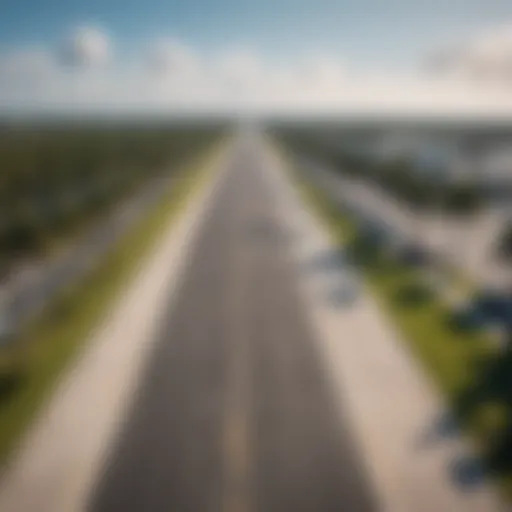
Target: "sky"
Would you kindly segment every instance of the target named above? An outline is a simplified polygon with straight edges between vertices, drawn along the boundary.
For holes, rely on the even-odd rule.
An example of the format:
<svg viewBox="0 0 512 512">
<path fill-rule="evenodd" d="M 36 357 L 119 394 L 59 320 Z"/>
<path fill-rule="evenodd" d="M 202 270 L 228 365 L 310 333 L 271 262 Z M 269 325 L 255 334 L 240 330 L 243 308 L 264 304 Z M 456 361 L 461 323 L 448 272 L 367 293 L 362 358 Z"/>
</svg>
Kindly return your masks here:
<svg viewBox="0 0 512 512">
<path fill-rule="evenodd" d="M 262 0 L 253 3 L 234 0 L 200 0 L 193 2 L 170 0 L 3 0 L 0 21 L 0 110 L 14 112 L 60 111 L 83 112 L 201 112 L 362 113 L 373 112 L 439 114 L 512 115 L 512 3 L 508 0 L 450 0 L 427 2 L 416 0 Z"/>
</svg>

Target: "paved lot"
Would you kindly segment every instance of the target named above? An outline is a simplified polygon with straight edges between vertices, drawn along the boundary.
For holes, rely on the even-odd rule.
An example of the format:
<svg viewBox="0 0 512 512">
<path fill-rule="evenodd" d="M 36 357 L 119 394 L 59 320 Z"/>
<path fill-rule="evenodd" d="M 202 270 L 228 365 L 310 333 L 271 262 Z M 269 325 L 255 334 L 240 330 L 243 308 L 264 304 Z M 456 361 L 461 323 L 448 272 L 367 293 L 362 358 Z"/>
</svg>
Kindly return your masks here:
<svg viewBox="0 0 512 512">
<path fill-rule="evenodd" d="M 512 272 L 509 265 L 499 259 L 497 252 L 497 244 L 511 215 L 510 207 L 506 205 L 483 211 L 477 215 L 459 219 L 440 214 L 434 215 L 415 215 L 405 204 L 401 204 L 370 184 L 350 179 L 335 172 L 327 166 L 321 165 L 308 159 L 301 159 L 301 164 L 308 177 L 329 193 L 332 197 L 368 218 L 382 224 L 402 239 L 420 244 L 449 265 L 460 269 L 476 282 L 487 287 L 501 288 L 512 280 Z"/>
</svg>

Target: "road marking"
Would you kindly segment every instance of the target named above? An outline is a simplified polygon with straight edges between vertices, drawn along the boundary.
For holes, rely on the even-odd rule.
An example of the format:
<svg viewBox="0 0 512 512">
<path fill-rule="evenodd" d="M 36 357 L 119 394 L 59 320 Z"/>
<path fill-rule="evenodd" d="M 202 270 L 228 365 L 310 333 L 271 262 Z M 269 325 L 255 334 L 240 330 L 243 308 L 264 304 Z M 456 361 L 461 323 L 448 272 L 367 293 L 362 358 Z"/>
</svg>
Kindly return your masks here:
<svg viewBox="0 0 512 512">
<path fill-rule="evenodd" d="M 234 409 L 228 415 L 228 421 L 226 429 L 225 448 L 227 467 L 227 474 L 226 501 L 224 510 L 227 512 L 249 512 L 250 508 L 247 492 L 247 483 L 249 455 L 248 436 L 248 425 L 246 415 L 236 415 L 239 413 Z"/>
<path fill-rule="evenodd" d="M 237 244 L 237 249 L 233 255 L 231 278 L 228 294 L 228 309 L 227 316 L 231 322 L 228 333 L 229 352 L 226 411 L 224 433 L 225 479 L 224 512 L 251 512 L 251 502 L 249 490 L 250 474 L 249 476 L 250 460 L 249 423 L 248 401 L 249 393 L 249 368 L 248 339 L 246 331 L 246 318 L 244 314 L 247 308 L 247 299 L 245 294 L 248 269 L 248 256 L 244 254 L 245 244 Z M 233 223 L 233 237 L 240 236 L 240 227 L 244 225 L 244 214 Z M 244 197 L 237 197 L 239 204 L 244 201 Z"/>
</svg>

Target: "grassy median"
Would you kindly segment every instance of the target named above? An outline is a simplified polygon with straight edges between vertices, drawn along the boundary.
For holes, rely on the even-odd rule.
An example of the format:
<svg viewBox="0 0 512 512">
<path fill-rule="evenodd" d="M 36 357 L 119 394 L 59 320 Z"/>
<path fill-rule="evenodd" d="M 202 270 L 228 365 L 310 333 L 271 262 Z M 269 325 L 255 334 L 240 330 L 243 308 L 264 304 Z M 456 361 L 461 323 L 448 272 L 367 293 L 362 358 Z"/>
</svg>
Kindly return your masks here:
<svg viewBox="0 0 512 512">
<path fill-rule="evenodd" d="M 76 357 L 95 327 L 99 325 L 116 300 L 132 280 L 137 270 L 149 254 L 163 231 L 177 216 L 193 192 L 207 180 L 211 172 L 212 154 L 208 153 L 198 162 L 178 172 L 173 185 L 164 196 L 100 263 L 88 278 L 63 294 L 23 333 L 19 343 L 9 353 L 5 349 L 0 354 L 0 363 L 4 373 L 0 388 L 0 461 L 5 461 L 13 450 L 32 419 L 51 392 L 64 368 Z M 14 365 L 19 371 L 8 377 Z"/>
<path fill-rule="evenodd" d="M 365 240 L 355 220 L 345 213 L 322 192 L 314 186 L 297 178 L 295 182 L 306 201 L 311 204 L 324 220 L 335 242 L 340 245 L 353 263 L 360 268 L 368 286 L 384 310 L 402 334 L 402 338 L 425 366 L 432 380 L 450 403 L 462 429 L 470 435 L 486 463 L 487 469 L 501 484 L 507 496 L 512 498 L 512 354 L 504 353 L 491 343 L 486 334 L 479 329 L 464 327 L 458 323 L 456 317 L 444 300 L 429 291 L 419 270 L 398 262 L 380 247 Z"/>
</svg>

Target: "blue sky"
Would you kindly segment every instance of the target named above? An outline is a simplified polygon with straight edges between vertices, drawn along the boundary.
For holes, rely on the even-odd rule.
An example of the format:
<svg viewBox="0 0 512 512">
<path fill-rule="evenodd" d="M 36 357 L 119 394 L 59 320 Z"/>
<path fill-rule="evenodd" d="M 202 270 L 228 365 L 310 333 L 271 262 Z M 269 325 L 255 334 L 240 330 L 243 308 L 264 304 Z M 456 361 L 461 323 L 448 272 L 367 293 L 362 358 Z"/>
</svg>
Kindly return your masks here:
<svg viewBox="0 0 512 512">
<path fill-rule="evenodd" d="M 141 108 L 243 108 L 280 108 L 286 103 L 288 109 L 410 109 L 447 109 L 512 112 L 512 99 L 508 69 L 512 60 L 512 0 L 447 0 L 435 2 L 412 0 L 264 0 L 249 3 L 236 0 L 201 0 L 193 2 L 170 0 L 4 0 L 0 20 L 0 108 L 105 108 L 112 105 Z M 444 78 L 425 76 L 425 63 L 431 54 L 442 56 Z M 69 55 L 75 60 L 73 69 L 69 68 Z M 68 60 L 61 63 L 63 47 Z"/>
<path fill-rule="evenodd" d="M 78 24 L 92 24 L 102 27 L 114 37 L 120 53 L 135 51 L 141 43 L 158 35 L 169 35 L 183 39 L 202 51 L 234 44 L 250 45 L 268 56 L 277 55 L 289 56 L 307 50 L 338 52 L 345 56 L 373 64 L 410 62 L 437 41 L 464 35 L 480 25 L 499 23 L 505 17 L 512 19 L 512 3 L 508 0 L 449 0 L 434 2 L 407 0 L 261 0 L 257 2 L 244 2 L 237 0 L 201 0 L 192 2 L 172 0 L 7 0 L 3 5 L 0 20 L 0 44 L 6 46 L 33 45 L 56 42 L 66 31 Z"/>
</svg>

